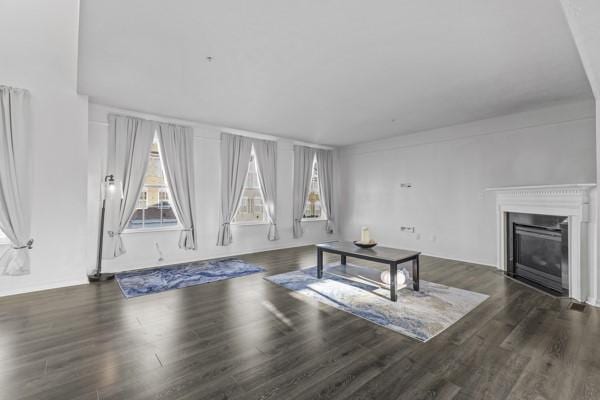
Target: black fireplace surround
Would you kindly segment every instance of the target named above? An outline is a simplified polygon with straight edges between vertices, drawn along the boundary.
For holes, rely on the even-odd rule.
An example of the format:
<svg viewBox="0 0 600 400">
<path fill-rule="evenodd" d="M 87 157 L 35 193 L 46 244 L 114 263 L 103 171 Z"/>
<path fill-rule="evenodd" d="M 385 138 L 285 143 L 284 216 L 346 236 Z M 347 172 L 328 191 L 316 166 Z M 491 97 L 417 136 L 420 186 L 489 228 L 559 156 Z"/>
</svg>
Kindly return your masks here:
<svg viewBox="0 0 600 400">
<path fill-rule="evenodd" d="M 568 218 L 561 216 L 515 213 L 507 213 L 507 275 L 526 282 L 555 295 L 568 295 Z"/>
</svg>

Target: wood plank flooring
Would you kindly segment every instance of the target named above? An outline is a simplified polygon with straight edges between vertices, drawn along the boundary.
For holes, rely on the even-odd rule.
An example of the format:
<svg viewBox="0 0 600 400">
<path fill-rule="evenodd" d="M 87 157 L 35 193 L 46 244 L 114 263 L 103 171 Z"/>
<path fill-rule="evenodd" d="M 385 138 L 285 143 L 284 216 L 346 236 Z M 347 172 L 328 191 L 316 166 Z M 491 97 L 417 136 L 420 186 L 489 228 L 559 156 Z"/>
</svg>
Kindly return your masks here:
<svg viewBox="0 0 600 400">
<path fill-rule="evenodd" d="M 315 264 L 315 249 L 311 246 L 246 255 L 240 258 L 266 267 L 266 273 L 131 299 L 123 298 L 116 282 L 80 286 L 0 298 L 0 399 L 106 400 L 111 399 L 458 399 L 600 399 L 600 310 L 587 305 L 582 312 L 569 309 L 569 301 L 556 299 L 508 279 L 489 267 L 430 257 L 422 257 L 421 274 L 422 279 L 489 294 L 490 298 L 448 330 L 424 344 L 292 292 L 262 279 L 266 276 Z M 328 261 L 336 261 L 336 256 L 327 255 Z M 350 258 L 349 262 L 368 263 Z"/>
</svg>

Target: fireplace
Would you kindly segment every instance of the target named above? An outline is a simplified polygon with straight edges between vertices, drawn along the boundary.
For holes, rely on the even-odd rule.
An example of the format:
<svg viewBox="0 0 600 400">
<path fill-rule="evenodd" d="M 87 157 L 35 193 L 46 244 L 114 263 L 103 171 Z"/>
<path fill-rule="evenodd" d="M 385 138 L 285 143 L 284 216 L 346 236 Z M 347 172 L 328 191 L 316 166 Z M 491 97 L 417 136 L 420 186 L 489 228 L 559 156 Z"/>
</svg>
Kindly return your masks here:
<svg viewBox="0 0 600 400">
<path fill-rule="evenodd" d="M 569 291 L 569 230 L 568 217 L 560 216 L 508 212 L 506 216 L 507 252 L 507 266 L 506 273 L 510 276 L 526 282 L 555 295 L 568 295 Z"/>
<path fill-rule="evenodd" d="M 508 275 L 524 280 L 529 279 L 522 274 L 527 270 L 515 265 L 513 237 L 515 232 L 513 222 L 524 227 L 542 228 L 533 233 L 542 233 L 543 236 L 521 235 L 521 249 L 526 249 L 529 244 L 530 258 L 524 256 L 519 258 L 519 264 L 527 266 L 533 261 L 533 265 L 544 273 L 549 273 L 550 277 L 539 273 L 533 278 L 545 277 L 552 281 L 555 288 L 557 288 L 557 240 L 550 242 L 531 240 L 547 238 L 544 234 L 561 231 L 561 288 L 563 293 L 567 288 L 569 297 L 581 302 L 589 300 L 589 284 L 591 280 L 589 272 L 588 258 L 593 239 L 588 237 L 591 204 L 594 199 L 590 194 L 596 184 L 567 184 L 559 185 L 524 186 L 491 188 L 486 190 L 495 193 L 496 200 L 497 246 L 497 267 Z M 509 214 L 530 215 L 523 219 L 509 220 Z M 553 253 L 553 258 L 542 261 L 549 253 Z M 590 301 L 600 304 L 595 297 Z M 548 223 L 547 217 L 556 218 Z M 551 235 L 553 239 L 557 239 L 557 235 Z M 537 284 L 544 288 L 543 282 Z M 551 263 L 555 267 L 547 267 Z M 525 232 L 520 229 L 520 234 Z"/>
</svg>

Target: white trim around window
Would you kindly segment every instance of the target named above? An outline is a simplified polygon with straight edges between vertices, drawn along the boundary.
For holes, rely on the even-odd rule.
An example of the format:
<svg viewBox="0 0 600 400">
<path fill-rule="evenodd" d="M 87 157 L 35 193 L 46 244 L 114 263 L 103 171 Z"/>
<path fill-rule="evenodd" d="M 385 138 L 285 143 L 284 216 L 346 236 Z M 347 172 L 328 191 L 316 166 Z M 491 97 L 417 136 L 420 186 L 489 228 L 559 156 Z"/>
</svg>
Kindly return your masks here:
<svg viewBox="0 0 600 400">
<path fill-rule="evenodd" d="M 176 231 L 180 231 L 184 228 L 179 223 L 175 226 L 170 226 L 154 228 L 132 228 L 126 229 L 120 234 L 123 235 L 128 235 L 142 233 L 150 233 L 163 232 Z"/>
<path fill-rule="evenodd" d="M 303 218 L 302 217 L 301 222 L 316 222 L 327 221 L 327 219 L 326 214 L 325 216 L 323 212 L 319 218 Z"/>
<path fill-rule="evenodd" d="M 243 221 L 239 222 L 231 222 L 231 225 L 238 226 L 245 226 L 264 225 L 269 225 L 269 222 L 267 221 L 256 221 L 258 222 L 252 221 Z"/>
</svg>

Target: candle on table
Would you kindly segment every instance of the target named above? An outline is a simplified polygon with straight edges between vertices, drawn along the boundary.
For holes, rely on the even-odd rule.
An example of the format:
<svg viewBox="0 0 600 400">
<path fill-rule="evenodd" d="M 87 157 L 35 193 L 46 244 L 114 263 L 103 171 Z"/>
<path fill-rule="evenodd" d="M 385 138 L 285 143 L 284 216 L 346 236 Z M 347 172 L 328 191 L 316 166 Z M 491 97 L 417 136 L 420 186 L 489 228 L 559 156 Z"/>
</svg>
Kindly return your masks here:
<svg viewBox="0 0 600 400">
<path fill-rule="evenodd" d="M 361 243 L 365 243 L 366 244 L 370 243 L 370 236 L 369 232 L 368 227 L 362 227 L 361 230 Z"/>
</svg>

